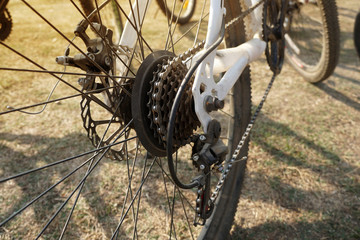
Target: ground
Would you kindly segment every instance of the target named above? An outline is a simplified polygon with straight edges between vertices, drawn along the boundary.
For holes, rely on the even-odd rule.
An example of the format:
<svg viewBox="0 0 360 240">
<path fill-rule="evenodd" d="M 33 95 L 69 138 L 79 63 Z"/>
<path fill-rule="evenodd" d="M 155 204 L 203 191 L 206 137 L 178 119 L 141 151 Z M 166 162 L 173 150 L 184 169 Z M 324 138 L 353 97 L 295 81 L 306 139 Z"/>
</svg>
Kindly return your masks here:
<svg viewBox="0 0 360 240">
<path fill-rule="evenodd" d="M 337 1 L 341 31 L 341 47 L 339 63 L 333 75 L 322 83 L 313 85 L 306 82 L 287 64 L 276 81 L 252 134 L 247 175 L 231 236 L 232 239 L 360 239 L 360 160 L 360 130 L 359 126 L 360 116 L 360 62 L 353 45 L 353 30 L 355 17 L 360 7 L 359 1 L 346 1 Z M 271 73 L 258 70 L 262 63 L 253 65 L 252 75 L 254 104 L 258 103 Z"/>
<path fill-rule="evenodd" d="M 275 82 L 251 135 L 250 151 L 245 182 L 230 236 L 231 239 L 360 239 L 360 85 L 360 62 L 353 45 L 353 29 L 355 17 L 360 7 L 359 0 L 337 1 L 341 28 L 341 43 L 340 60 L 334 74 L 324 82 L 312 85 L 304 80 L 287 64 Z M 29 169 L 49 163 L 54 159 L 60 159 L 91 148 L 79 114 L 79 98 L 66 101 L 59 101 L 49 106 L 41 116 L 30 116 L 18 113 L 0 116 L 0 176 L 18 172 L 19 168 Z M 79 204 L 69 238 L 93 239 L 110 238 L 113 227 L 117 222 L 119 210 L 118 202 L 125 188 L 120 181 L 127 176 L 119 170 L 126 167 L 124 163 L 105 160 L 104 164 L 94 175 Z M 40 18 L 29 14 L 30 10 L 18 1 L 13 0 L 9 8 L 13 16 L 14 29 L 8 40 L 12 45 L 34 58 L 47 68 L 52 69 L 54 64 L 45 55 L 55 56 L 62 55 L 67 42 L 59 37 L 55 31 L 41 31 L 46 27 L 33 23 Z M 21 74 L 9 76 L 1 72 L 0 89 L 0 107 L 2 112 L 7 105 L 20 106 L 43 100 L 56 81 L 40 74 L 31 73 L 25 76 Z M 29 196 L 41 193 L 38 186 L 45 187 L 48 181 L 55 182 L 78 163 L 68 163 L 51 171 L 49 175 L 38 175 L 8 182 L 0 188 L 0 220 L 27 202 Z M 42 226 L 45 218 L 58 207 L 65 198 L 64 192 L 71 186 L 58 188 L 50 197 L 52 201 L 42 201 L 23 216 L 24 222 L 17 221 L 4 227 L 0 233 L 0 239 L 6 238 L 16 231 L 14 238 L 30 239 Z M 251 65 L 253 105 L 258 104 L 271 76 L 264 57 Z M 76 16 L 70 10 L 60 17 L 52 19 L 67 36 L 72 36 Z M 69 10 L 63 6 L 64 2 L 53 0 L 46 4 L 37 0 L 40 11 L 51 18 L 58 9 Z M 0 62 L 8 67 L 31 68 L 29 64 L 6 52 L 0 54 Z M 155 201 L 165 193 L 153 191 L 157 186 L 155 180 L 153 185 L 143 191 L 150 200 L 155 194 Z M 62 85 L 55 91 L 54 98 L 74 93 Z M 159 223 L 155 224 L 159 216 L 154 215 L 154 224 L 144 234 L 152 233 L 156 236 L 156 227 L 164 227 Z M 44 238 L 52 239 L 60 237 L 51 231 Z M 29 39 L 40 47 L 27 44 Z M 61 220 L 67 218 L 65 214 L 60 216 Z M 156 16 L 154 21 L 158 21 L 160 17 Z M 166 236 L 153 237 L 161 239 Z M 57 66 L 60 72 L 63 67 Z"/>
</svg>

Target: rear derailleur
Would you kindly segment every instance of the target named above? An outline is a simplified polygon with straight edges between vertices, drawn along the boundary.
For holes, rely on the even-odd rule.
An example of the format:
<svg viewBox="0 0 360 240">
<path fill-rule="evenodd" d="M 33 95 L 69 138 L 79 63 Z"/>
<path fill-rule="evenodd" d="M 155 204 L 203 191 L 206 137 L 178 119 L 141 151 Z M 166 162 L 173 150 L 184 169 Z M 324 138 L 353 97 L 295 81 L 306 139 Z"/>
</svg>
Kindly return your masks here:
<svg viewBox="0 0 360 240">
<path fill-rule="evenodd" d="M 195 226 L 200 225 L 204 225 L 206 221 L 211 215 L 214 208 L 213 201 L 210 201 L 211 187 L 210 179 L 212 170 L 216 170 L 221 172 L 223 169 L 222 165 L 228 152 L 228 147 L 220 140 L 221 128 L 219 121 L 213 120 L 209 124 L 207 134 L 200 135 L 196 137 L 195 143 L 192 150 L 192 158 L 194 166 L 202 173 L 192 180 L 197 183 L 197 187 L 196 212 L 194 223 Z"/>
</svg>

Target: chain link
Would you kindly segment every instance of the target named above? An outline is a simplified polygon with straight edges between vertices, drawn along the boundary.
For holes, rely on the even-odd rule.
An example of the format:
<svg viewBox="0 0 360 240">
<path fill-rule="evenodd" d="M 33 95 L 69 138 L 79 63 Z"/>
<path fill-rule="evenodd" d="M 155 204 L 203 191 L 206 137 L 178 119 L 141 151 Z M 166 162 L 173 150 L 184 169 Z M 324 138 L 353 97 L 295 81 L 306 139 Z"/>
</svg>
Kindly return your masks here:
<svg viewBox="0 0 360 240">
<path fill-rule="evenodd" d="M 231 26 L 235 24 L 239 23 L 240 20 L 244 18 L 251 13 L 258 7 L 267 0 L 262 0 L 260 1 L 256 4 L 240 14 L 238 17 L 232 19 L 232 20 L 225 24 L 225 29 L 227 29 Z"/>
<path fill-rule="evenodd" d="M 226 178 L 231 169 L 233 164 L 236 162 L 242 161 L 246 161 L 247 160 L 247 156 L 244 157 L 239 160 L 236 160 L 240 153 L 243 146 L 248 138 L 256 120 L 271 89 L 276 76 L 275 74 L 274 74 L 271 79 L 260 102 L 253 115 L 245 131 L 232 156 L 230 160 L 226 162 L 227 164 L 217 185 L 210 198 L 210 202 L 208 203 L 209 205 L 214 204 L 217 198 L 219 193 L 222 188 Z"/>
</svg>

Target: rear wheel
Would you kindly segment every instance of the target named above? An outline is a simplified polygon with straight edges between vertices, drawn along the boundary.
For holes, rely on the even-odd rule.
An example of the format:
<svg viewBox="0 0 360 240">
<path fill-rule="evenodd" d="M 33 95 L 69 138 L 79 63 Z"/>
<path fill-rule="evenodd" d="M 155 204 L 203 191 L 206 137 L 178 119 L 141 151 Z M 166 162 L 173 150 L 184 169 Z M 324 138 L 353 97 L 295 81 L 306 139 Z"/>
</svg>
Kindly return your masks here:
<svg viewBox="0 0 360 240">
<path fill-rule="evenodd" d="M 333 72 L 338 62 L 340 45 L 340 34 L 336 2 L 332 0 L 302 1 L 297 0 L 295 1 L 290 1 L 288 14 L 285 23 L 286 34 L 285 35 L 286 44 L 285 55 L 289 63 L 308 81 L 313 83 L 322 81 L 328 78 Z"/>
<path fill-rule="evenodd" d="M 0 121 L 4 126 L 0 135 L 0 170 L 1 197 L 0 230 L 11 237 L 28 239 L 41 236 L 46 239 L 60 238 L 71 239 L 96 238 L 133 239 L 156 238 L 206 239 L 222 238 L 230 229 L 236 208 L 246 165 L 245 160 L 234 165 L 217 200 L 213 213 L 203 228 L 192 224 L 195 213 L 197 194 L 196 189 L 185 190 L 178 187 L 171 178 L 167 166 L 167 161 L 150 147 L 144 144 L 136 122 L 142 117 L 161 148 L 162 132 L 166 128 L 168 113 L 175 89 L 169 86 L 171 81 L 181 81 L 177 74 L 187 73 L 186 61 L 191 61 L 191 57 L 187 59 L 163 87 L 159 88 L 161 81 L 156 79 L 169 59 L 184 52 L 205 38 L 208 10 L 194 14 L 194 19 L 203 19 L 184 29 L 177 26 L 169 26 L 167 17 L 156 15 L 156 5 L 142 5 L 146 10 L 145 19 L 139 19 L 141 6 L 132 9 L 128 2 L 116 6 L 119 12 L 134 13 L 136 20 L 130 24 L 138 28 L 134 45 L 116 45 L 111 37 L 111 22 L 101 17 L 108 4 L 98 14 L 98 24 L 91 23 L 69 2 L 54 2 L 50 9 L 41 0 L 30 4 L 10 1 L 10 8 L 19 9 L 14 16 L 21 23 L 32 22 L 26 25 L 19 24 L 7 41 L 1 43 L 0 68 L 2 72 L 0 105 L 10 107 L 0 113 Z M 225 100 L 225 107 L 220 111 L 214 112 L 214 117 L 222 123 L 222 140 L 232 154 L 250 118 L 250 84 L 249 71 L 247 68 Z M 193 142 L 182 137 L 183 142 L 174 153 L 179 176 L 189 179 L 199 173 L 191 161 Z M 226 32 L 226 47 L 236 46 L 244 40 L 243 23 L 231 27 Z M 135 111 L 133 96 L 142 87 L 147 87 L 145 101 L 140 103 L 140 115 Z M 228 12 L 227 21 L 241 13 L 238 1 L 226 1 Z M 178 127 L 185 130 L 191 138 L 202 132 L 200 128 L 186 126 L 186 122 Z M 189 108 L 180 110 L 186 115 L 196 119 L 190 103 Z M 211 182 L 217 183 L 220 173 L 213 169 Z M 247 155 L 247 143 L 239 157 Z M 155 68 L 155 72 L 145 71 L 149 66 Z M 92 6 L 102 6 L 103 2 L 97 1 Z M 76 39 L 70 29 L 76 28 Z M 52 88 L 55 92 L 47 98 L 48 93 Z M 132 20 L 123 14 L 120 18 Z M 157 114 L 161 114 L 161 119 L 155 120 Z M 19 111 L 26 111 L 32 115 L 23 114 Z M 57 64 L 53 59 L 58 55 Z"/>
</svg>

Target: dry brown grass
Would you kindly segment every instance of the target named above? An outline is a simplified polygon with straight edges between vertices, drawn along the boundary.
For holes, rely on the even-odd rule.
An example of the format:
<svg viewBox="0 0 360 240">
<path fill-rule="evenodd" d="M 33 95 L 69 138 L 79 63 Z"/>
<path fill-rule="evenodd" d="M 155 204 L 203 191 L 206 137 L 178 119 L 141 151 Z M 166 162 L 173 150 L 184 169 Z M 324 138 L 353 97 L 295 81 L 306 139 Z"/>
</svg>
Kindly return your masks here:
<svg viewBox="0 0 360 240">
<path fill-rule="evenodd" d="M 360 144 L 359 140 L 360 104 L 360 63 L 353 48 L 352 29 L 354 18 L 360 5 L 356 0 L 338 1 L 342 34 L 342 45 L 340 63 L 334 75 L 322 84 L 314 85 L 305 82 L 287 64 L 275 84 L 253 133 L 246 181 L 231 235 L 233 239 L 360 239 L 360 176 L 359 168 Z M 92 148 L 83 129 L 79 111 L 79 98 L 53 104 L 40 116 L 30 116 L 17 113 L 0 116 L 0 176 L 36 167 Z M 66 239 L 101 239 L 110 238 L 121 214 L 121 203 L 125 197 L 126 173 L 127 163 L 105 160 L 89 180 L 80 199 Z M 49 69 L 62 70 L 60 66 L 55 65 L 53 59 L 62 54 L 67 43 L 47 27 L 22 4 L 14 0 L 9 7 L 14 19 L 14 28 L 8 42 Z M 0 186 L 0 220 L 10 214 L 50 184 L 55 182 L 81 162 L 84 158 L 55 168 L 46 173 L 11 181 Z M 20 106 L 44 100 L 56 80 L 43 74 L 8 74 L 1 71 L 0 90 L 0 109 L 7 105 Z M 0 239 L 32 239 L 53 211 L 59 206 L 76 182 L 80 181 L 85 170 L 30 209 L 0 232 Z M 153 220 L 151 224 L 142 224 L 138 231 L 139 238 L 166 239 L 168 235 L 158 234 L 159 230 L 169 226 L 168 211 L 164 188 L 159 188 L 163 177 L 160 172 L 154 172 L 149 178 L 151 183 L 143 188 L 145 210 L 139 213 Z M 35 1 L 35 6 L 71 38 L 75 25 L 82 17 L 66 2 L 51 0 L 45 4 L 41 1 Z M 253 104 L 258 103 L 270 74 L 263 59 L 252 65 Z M 0 63 L 8 63 L 8 67 L 32 68 L 30 64 L 2 49 Z M 57 239 L 70 207 L 52 225 L 43 239 Z M 179 239 L 186 239 L 187 230 L 184 219 L 175 219 Z M 61 83 L 55 93 L 54 98 L 75 93 Z M 163 17 L 154 9 L 154 23 Z M 66 80 L 76 85 L 77 78 L 66 77 Z M 122 229 L 122 233 L 132 233 L 133 228 Z M 139 181 L 141 172 L 136 172 L 134 181 Z M 153 27 L 154 42 L 157 37 L 157 28 Z M 61 18 L 55 14 L 59 8 L 62 12 Z M 168 191 L 173 191 L 168 182 Z"/>
<path fill-rule="evenodd" d="M 353 26 L 355 17 L 360 6 L 357 0 L 338 1 L 341 30 L 341 52 L 340 61 L 333 76 L 324 82 L 316 85 L 308 84 L 292 70 L 289 65 L 285 65 L 283 71 L 276 81 L 254 130 L 251 145 L 247 176 L 231 237 L 233 239 L 360 239 L 360 174 L 359 170 L 360 142 L 360 130 L 358 126 L 360 121 L 360 63 L 353 46 Z M 260 62 L 253 65 L 253 100 L 257 103 L 263 90 L 270 73 L 260 70 L 266 63 Z"/>
</svg>

